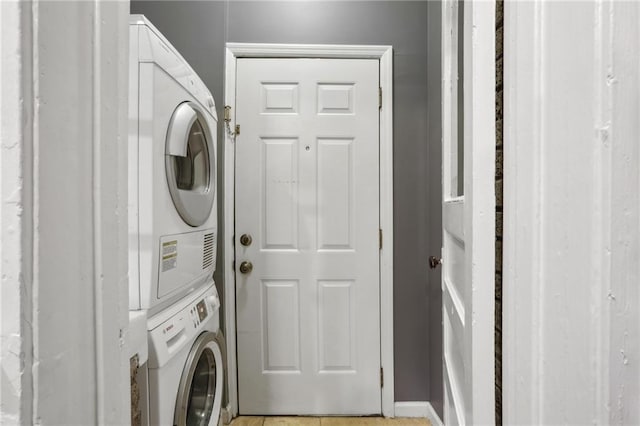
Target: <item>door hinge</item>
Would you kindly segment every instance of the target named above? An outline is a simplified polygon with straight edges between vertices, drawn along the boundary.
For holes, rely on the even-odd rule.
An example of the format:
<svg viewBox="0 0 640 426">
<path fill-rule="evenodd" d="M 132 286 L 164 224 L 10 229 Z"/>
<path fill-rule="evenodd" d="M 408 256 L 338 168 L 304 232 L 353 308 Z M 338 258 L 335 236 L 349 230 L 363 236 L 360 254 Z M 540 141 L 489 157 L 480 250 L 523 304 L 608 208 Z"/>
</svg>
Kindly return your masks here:
<svg viewBox="0 0 640 426">
<path fill-rule="evenodd" d="M 382 229 L 379 229 L 379 249 L 381 250 L 383 247 L 383 234 Z"/>
<path fill-rule="evenodd" d="M 379 91 L 378 95 L 379 94 L 378 98 L 379 102 L 379 109 L 382 109 L 382 89 L 383 88 L 379 87 Z"/>
<path fill-rule="evenodd" d="M 380 387 L 383 388 L 384 386 L 384 376 L 383 369 L 381 366 L 380 371 Z"/>
</svg>

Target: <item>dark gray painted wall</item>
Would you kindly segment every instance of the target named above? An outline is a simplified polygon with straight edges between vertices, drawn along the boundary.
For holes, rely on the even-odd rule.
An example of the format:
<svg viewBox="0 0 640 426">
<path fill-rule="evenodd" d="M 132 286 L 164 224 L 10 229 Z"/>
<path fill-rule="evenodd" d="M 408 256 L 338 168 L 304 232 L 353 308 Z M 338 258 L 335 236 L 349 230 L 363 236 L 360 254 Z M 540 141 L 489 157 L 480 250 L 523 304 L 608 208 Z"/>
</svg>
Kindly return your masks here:
<svg viewBox="0 0 640 426">
<path fill-rule="evenodd" d="M 441 165 L 438 99 L 428 95 L 439 96 L 439 64 L 439 29 L 428 28 L 427 22 L 439 22 L 440 16 L 428 18 L 427 12 L 435 8 L 426 1 L 311 1 L 299 2 L 255 1 L 207 2 L 140 1 L 132 3 L 132 13 L 144 13 L 174 45 L 208 85 L 217 101 L 220 117 L 223 98 L 224 42 L 363 44 L 381 44 L 394 46 L 394 271 L 395 393 L 397 401 L 434 401 L 439 410 L 442 399 L 440 288 L 439 275 L 429 271 L 426 260 L 430 254 L 438 254 L 441 246 L 440 180 Z M 429 34 L 438 38 L 433 44 L 428 38 Z"/>
<path fill-rule="evenodd" d="M 442 106 L 441 85 L 442 80 L 441 63 L 441 35 L 442 31 L 441 18 L 442 9 L 440 1 L 429 1 L 427 7 L 427 55 L 429 59 L 427 73 L 427 125 L 429 166 L 437 169 L 441 174 L 442 142 Z M 430 402 L 442 418 L 443 414 L 443 379 L 442 318 L 441 267 L 434 270 L 429 269 L 427 274 L 428 284 L 427 300 L 428 308 L 428 330 L 430 348 L 428 369 L 430 374 L 429 388 Z M 442 209 L 430 208 L 427 213 L 428 235 L 426 242 L 428 253 L 440 253 L 442 245 Z M 435 177 L 435 172 L 431 171 L 433 178 L 428 181 L 426 189 L 429 203 L 439 204 L 442 197 L 441 176 Z"/>
</svg>

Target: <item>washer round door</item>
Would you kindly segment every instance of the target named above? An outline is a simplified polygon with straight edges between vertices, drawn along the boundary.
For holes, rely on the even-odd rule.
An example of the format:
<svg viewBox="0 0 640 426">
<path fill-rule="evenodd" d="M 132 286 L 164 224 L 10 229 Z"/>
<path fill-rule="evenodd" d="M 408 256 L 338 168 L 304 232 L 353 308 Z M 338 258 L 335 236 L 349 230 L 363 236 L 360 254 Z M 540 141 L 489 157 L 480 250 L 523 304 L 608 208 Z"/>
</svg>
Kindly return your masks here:
<svg viewBox="0 0 640 426">
<path fill-rule="evenodd" d="M 215 339 L 215 334 L 211 332 L 204 332 L 196 340 L 188 356 L 179 385 L 174 420 L 174 425 L 181 426 L 214 426 L 218 424 L 220 413 L 223 388 L 223 368 L 222 353 Z"/>
<path fill-rule="evenodd" d="M 212 133 L 215 129 L 210 129 L 204 114 L 198 105 L 192 102 L 182 102 L 175 110 L 171 118 L 168 128 L 165 151 L 165 164 L 168 186 L 175 207 L 181 218 L 190 226 L 196 227 L 205 223 L 210 216 L 213 205 L 215 192 L 215 165 L 214 146 L 215 140 Z"/>
</svg>

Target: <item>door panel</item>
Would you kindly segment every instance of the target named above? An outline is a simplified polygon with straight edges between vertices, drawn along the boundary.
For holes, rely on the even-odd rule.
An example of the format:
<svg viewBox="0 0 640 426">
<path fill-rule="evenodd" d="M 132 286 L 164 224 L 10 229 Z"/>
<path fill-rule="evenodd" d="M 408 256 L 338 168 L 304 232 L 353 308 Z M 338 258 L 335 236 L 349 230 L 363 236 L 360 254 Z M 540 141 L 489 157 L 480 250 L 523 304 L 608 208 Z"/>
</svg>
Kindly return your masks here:
<svg viewBox="0 0 640 426">
<path fill-rule="evenodd" d="M 236 140 L 236 263 L 251 262 L 254 269 L 246 274 L 236 272 L 239 409 L 241 414 L 352 414 L 377 414 L 381 413 L 379 278 L 379 165 L 378 106 L 379 64 L 376 60 L 313 59 L 242 59 L 237 60 L 236 120 L 243 130 Z M 244 247 L 239 240 L 243 234 L 252 235 L 253 242 Z"/>
<path fill-rule="evenodd" d="M 353 250 L 354 231 L 353 226 L 354 201 L 353 175 L 353 139 L 340 139 L 318 138 L 317 181 L 317 194 L 318 250 Z"/>
<path fill-rule="evenodd" d="M 261 310 L 263 314 L 262 322 L 263 328 L 263 372 L 300 372 L 300 349 L 299 280 L 261 280 L 262 302 Z"/>
<path fill-rule="evenodd" d="M 278 250 L 285 249 L 298 250 L 298 211 L 297 186 L 296 182 L 298 178 L 298 138 L 278 138 L 262 137 L 259 142 L 261 170 L 263 174 L 262 179 L 263 189 L 260 193 L 262 212 L 262 248 Z"/>
<path fill-rule="evenodd" d="M 494 338 L 495 202 L 494 184 L 495 174 L 495 61 L 494 30 L 495 7 L 494 3 L 466 0 L 445 0 L 443 4 L 443 257 L 442 289 L 443 293 L 444 402 L 444 421 L 446 425 L 494 424 L 495 414 Z"/>
</svg>

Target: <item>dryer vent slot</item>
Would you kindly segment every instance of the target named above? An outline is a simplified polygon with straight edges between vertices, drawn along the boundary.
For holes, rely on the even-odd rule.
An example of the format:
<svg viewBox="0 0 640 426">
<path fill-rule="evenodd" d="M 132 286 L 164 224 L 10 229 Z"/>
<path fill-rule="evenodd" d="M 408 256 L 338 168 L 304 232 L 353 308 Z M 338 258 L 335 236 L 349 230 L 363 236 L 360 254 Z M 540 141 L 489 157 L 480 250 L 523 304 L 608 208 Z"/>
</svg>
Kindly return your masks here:
<svg viewBox="0 0 640 426">
<path fill-rule="evenodd" d="M 206 269 L 212 265 L 214 260 L 215 254 L 215 239 L 213 233 L 209 233 L 204 235 L 203 249 L 203 258 L 202 269 Z"/>
</svg>

